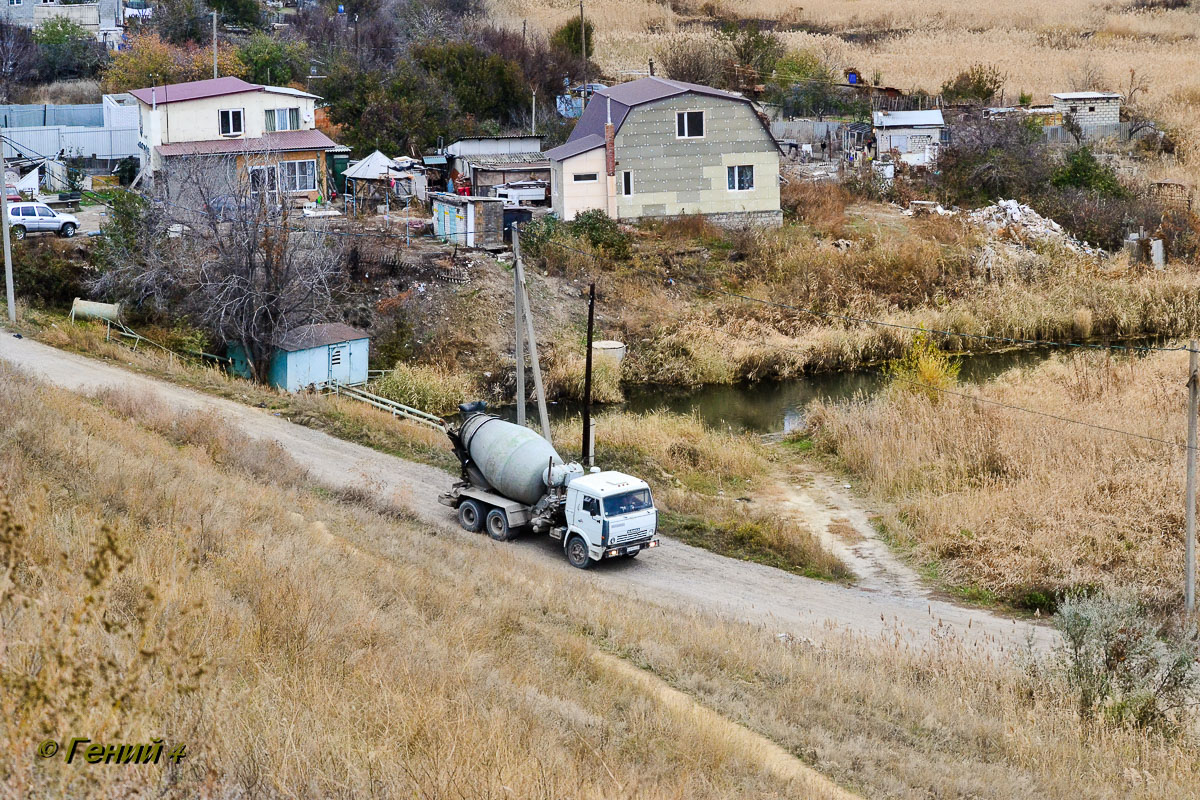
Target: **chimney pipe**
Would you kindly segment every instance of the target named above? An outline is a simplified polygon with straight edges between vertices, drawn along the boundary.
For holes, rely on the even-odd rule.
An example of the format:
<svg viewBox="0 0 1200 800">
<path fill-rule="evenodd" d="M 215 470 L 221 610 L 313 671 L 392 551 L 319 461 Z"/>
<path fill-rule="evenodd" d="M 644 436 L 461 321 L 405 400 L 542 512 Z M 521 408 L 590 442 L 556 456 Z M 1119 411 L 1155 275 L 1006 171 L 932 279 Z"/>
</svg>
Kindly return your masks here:
<svg viewBox="0 0 1200 800">
<path fill-rule="evenodd" d="M 606 174 L 611 177 L 615 175 L 615 168 L 616 164 L 615 155 L 615 129 L 611 119 L 611 98 L 606 98 L 607 101 L 606 106 L 607 118 L 604 130 L 606 168 Z"/>
</svg>

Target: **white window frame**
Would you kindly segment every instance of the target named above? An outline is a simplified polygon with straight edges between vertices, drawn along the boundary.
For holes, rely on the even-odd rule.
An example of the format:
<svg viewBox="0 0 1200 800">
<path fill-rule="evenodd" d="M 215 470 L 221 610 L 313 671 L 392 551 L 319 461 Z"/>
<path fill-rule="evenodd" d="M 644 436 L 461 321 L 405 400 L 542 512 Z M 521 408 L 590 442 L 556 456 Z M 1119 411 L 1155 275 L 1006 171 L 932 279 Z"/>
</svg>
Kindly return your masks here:
<svg viewBox="0 0 1200 800">
<path fill-rule="evenodd" d="M 300 193 L 316 191 L 318 186 L 317 163 L 316 159 L 297 159 L 299 160 L 282 161 L 281 166 L 280 182 L 282 190 L 288 193 Z M 302 164 L 311 164 L 312 188 L 298 188 L 298 179 L 302 176 L 298 167 Z M 294 168 L 295 173 L 291 174 Z M 294 184 L 293 179 L 296 179 Z"/>
<path fill-rule="evenodd" d="M 706 139 L 707 127 L 706 111 L 702 109 L 687 109 L 687 110 L 676 111 L 675 132 L 676 139 L 682 140 L 687 139 Z M 688 121 L 688 115 L 699 112 L 701 123 L 700 121 L 701 133 L 697 135 L 691 133 L 691 127 Z M 682 117 L 684 125 L 684 135 L 679 135 L 680 121 Z"/>
<path fill-rule="evenodd" d="M 264 122 L 268 114 L 273 118 L 270 126 L 264 125 L 264 132 L 270 132 L 291 131 L 300 130 L 301 120 L 300 107 L 289 107 L 283 108 L 265 109 Z M 295 119 L 295 127 L 291 126 L 293 114 Z M 284 121 L 284 127 L 280 127 L 280 121 L 281 117 Z"/>
<path fill-rule="evenodd" d="M 727 191 L 732 192 L 747 192 L 754 191 L 755 187 L 754 164 L 748 164 L 746 165 L 733 165 L 727 166 Z M 737 188 L 739 183 L 739 175 L 738 171 L 742 169 L 750 169 L 750 185 L 746 188 Z M 732 174 L 734 187 L 729 187 L 729 179 Z"/>
<path fill-rule="evenodd" d="M 621 181 L 620 192 L 621 196 L 628 197 L 633 195 L 632 171 L 626 170 L 621 173 Z"/>
<path fill-rule="evenodd" d="M 587 173 L 572 173 L 573 183 L 577 184 L 592 183 L 598 183 L 598 172 L 589 172 Z"/>
<path fill-rule="evenodd" d="M 11 6 L 20 6 L 23 4 L 23 0 L 9 0 L 8 4 Z"/>
<path fill-rule="evenodd" d="M 235 138 L 245 135 L 245 116 L 244 109 L 240 108 L 231 108 L 218 110 L 218 131 L 221 136 L 229 138 Z M 230 128 L 230 132 L 226 132 L 222 130 L 222 120 L 224 114 L 229 114 Z M 234 132 L 232 122 L 234 113 L 238 114 L 239 126 L 236 132 Z"/>
</svg>

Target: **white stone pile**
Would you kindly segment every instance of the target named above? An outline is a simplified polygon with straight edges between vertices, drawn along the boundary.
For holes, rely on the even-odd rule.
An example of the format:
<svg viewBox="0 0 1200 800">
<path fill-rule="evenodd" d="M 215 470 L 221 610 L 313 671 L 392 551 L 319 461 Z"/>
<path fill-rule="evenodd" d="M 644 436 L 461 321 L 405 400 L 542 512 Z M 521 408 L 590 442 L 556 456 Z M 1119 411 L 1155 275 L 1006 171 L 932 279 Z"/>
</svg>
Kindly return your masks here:
<svg viewBox="0 0 1200 800">
<path fill-rule="evenodd" d="M 1103 256 L 1103 251 L 1071 237 L 1056 221 L 1041 216 L 1034 209 L 1015 200 L 1000 200 L 995 204 L 968 212 L 967 216 L 970 221 L 984 227 L 995 236 L 1008 238 L 1024 244 L 1034 241 L 1058 244 L 1074 252 Z"/>
</svg>

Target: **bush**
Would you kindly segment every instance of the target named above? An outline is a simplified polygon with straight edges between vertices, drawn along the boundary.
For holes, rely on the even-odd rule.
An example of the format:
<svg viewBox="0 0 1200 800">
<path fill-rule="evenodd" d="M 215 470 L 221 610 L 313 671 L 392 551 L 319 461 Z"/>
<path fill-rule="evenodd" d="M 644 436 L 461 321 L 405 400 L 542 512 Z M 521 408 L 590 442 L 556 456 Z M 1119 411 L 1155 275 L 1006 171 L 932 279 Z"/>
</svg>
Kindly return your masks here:
<svg viewBox="0 0 1200 800">
<path fill-rule="evenodd" d="M 13 243 L 14 283 L 21 297 L 34 299 L 44 305 L 69 307 L 75 297 L 85 296 L 85 283 L 89 276 L 89 270 L 87 266 L 63 256 L 50 247 L 42 246 L 36 243 Z"/>
<path fill-rule="evenodd" d="M 469 380 L 464 376 L 450 371 L 437 365 L 430 366 L 401 363 L 396 364 L 395 368 L 376 383 L 374 391 L 381 396 L 432 414 L 445 415 L 455 412 L 458 405 L 466 400 L 471 390 Z"/>
<path fill-rule="evenodd" d="M 1054 173 L 1051 179 L 1052 185 L 1058 188 L 1075 188 L 1093 191 L 1105 196 L 1116 197 L 1124 196 L 1126 192 L 1113 169 L 1099 162 L 1089 147 L 1080 147 L 1069 154 L 1064 162 Z"/>
<path fill-rule="evenodd" d="M 557 349 L 546 373 L 547 393 L 550 398 L 564 398 L 581 401 L 584 396 L 586 365 L 586 356 L 581 347 Z M 621 375 L 620 365 L 614 357 L 594 352 L 591 394 L 594 403 L 619 403 L 625 399 L 620 385 Z"/>
<path fill-rule="evenodd" d="M 997 67 L 980 64 L 975 64 L 942 85 L 943 99 L 948 102 L 968 102 L 982 104 L 990 102 L 1003 87 L 1006 77 Z"/>
<path fill-rule="evenodd" d="M 617 222 L 600 209 L 592 209 L 579 214 L 568 225 L 571 234 L 584 238 L 593 246 L 612 258 L 623 260 L 629 258 L 631 251 L 630 237 L 621 230 Z"/>
<path fill-rule="evenodd" d="M 988 120 L 970 118 L 952 127 L 951 145 L 939 155 L 939 192 L 944 200 L 957 205 L 978 205 L 1001 198 L 1028 198 L 1043 190 L 1053 172 L 1054 167 L 1039 124 L 1016 119 Z"/>
<path fill-rule="evenodd" d="M 580 38 L 581 22 L 578 18 L 572 18 L 559 28 L 551 35 L 550 42 L 553 47 L 565 53 L 577 55 L 583 52 L 582 47 L 586 45 L 586 56 L 590 57 L 593 53 L 594 40 L 594 26 L 590 20 L 583 23 L 584 38 L 582 43 Z"/>
<path fill-rule="evenodd" d="M 655 52 L 655 59 L 666 77 L 676 80 L 723 88 L 728 46 L 724 39 L 707 32 L 681 31 L 666 37 Z"/>
<path fill-rule="evenodd" d="M 891 389 L 906 393 L 923 395 L 935 404 L 941 400 L 941 389 L 952 389 L 957 383 L 961 362 L 940 349 L 934 342 L 929 334 L 922 332 L 917 335 L 903 356 L 890 362 L 886 369 Z"/>
<path fill-rule="evenodd" d="M 1200 701 L 1200 671 L 1195 664 L 1200 656 L 1200 642 L 1194 622 L 1180 629 L 1164 629 L 1154 623 L 1143 606 L 1133 599 L 1095 595 L 1067 597 L 1059 606 L 1053 622 L 1063 638 L 1057 653 L 1057 666 L 1077 698 L 1079 715 L 1085 719 L 1102 717 L 1114 724 L 1165 731 L 1178 730 L 1184 711 Z"/>
</svg>

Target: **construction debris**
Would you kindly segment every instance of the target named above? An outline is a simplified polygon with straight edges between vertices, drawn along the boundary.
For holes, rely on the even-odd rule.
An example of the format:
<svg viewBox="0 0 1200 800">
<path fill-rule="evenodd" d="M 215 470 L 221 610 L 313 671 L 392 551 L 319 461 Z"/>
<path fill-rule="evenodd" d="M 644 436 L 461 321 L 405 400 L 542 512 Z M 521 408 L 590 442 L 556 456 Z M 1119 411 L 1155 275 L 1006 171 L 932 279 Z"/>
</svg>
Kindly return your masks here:
<svg viewBox="0 0 1200 800">
<path fill-rule="evenodd" d="M 1027 247 L 1035 243 L 1058 244 L 1073 252 L 1104 256 L 1104 251 L 1080 241 L 1071 236 L 1054 220 L 1043 217 L 1030 207 L 1015 200 L 1002 200 L 993 205 L 967 212 L 967 217 L 971 222 L 981 225 L 998 238 L 1007 239 Z"/>
</svg>

